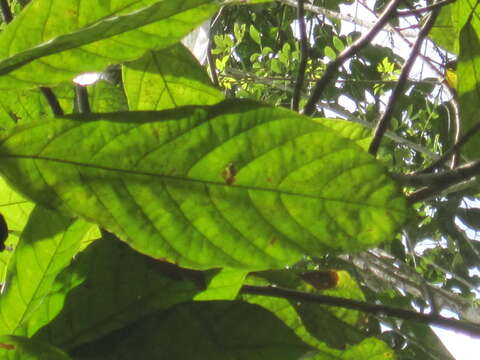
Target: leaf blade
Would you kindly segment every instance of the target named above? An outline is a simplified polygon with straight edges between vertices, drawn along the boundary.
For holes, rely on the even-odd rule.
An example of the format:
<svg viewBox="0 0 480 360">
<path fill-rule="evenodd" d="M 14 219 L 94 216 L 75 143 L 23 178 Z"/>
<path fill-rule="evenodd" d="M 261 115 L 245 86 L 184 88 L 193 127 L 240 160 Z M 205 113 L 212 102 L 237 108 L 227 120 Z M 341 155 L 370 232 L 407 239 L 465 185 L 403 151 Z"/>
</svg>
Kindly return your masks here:
<svg viewBox="0 0 480 360">
<path fill-rule="evenodd" d="M 279 268 L 296 261 L 305 253 L 321 255 L 327 252 L 360 250 L 392 237 L 400 224 L 406 220 L 409 209 L 401 192 L 379 163 L 355 144 L 316 122 L 289 111 L 234 99 L 214 106 L 188 107 L 159 112 L 103 114 L 57 119 L 14 131 L 0 143 L 1 171 L 36 201 L 56 205 L 97 222 L 141 252 L 185 266 L 194 268 L 233 267 L 248 269 Z M 238 171 L 233 178 L 225 178 L 225 170 L 233 161 Z M 74 152 L 67 144 L 77 144 Z"/>
</svg>

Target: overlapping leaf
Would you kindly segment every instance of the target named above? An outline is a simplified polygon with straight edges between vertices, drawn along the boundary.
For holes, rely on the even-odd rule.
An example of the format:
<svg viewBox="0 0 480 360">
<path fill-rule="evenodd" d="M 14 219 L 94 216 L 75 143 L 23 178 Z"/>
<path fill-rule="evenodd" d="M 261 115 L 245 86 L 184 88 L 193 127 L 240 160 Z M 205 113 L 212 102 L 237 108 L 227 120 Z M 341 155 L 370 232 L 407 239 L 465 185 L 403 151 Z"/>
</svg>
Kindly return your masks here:
<svg viewBox="0 0 480 360">
<path fill-rule="evenodd" d="M 100 4 L 96 1 L 86 0 L 67 1 L 61 0 L 43 0 L 30 3 L 0 36 L 0 75 L 0 88 L 25 87 L 34 87 L 41 84 L 52 84 L 71 79 L 80 72 L 101 71 L 108 65 L 133 60 L 140 57 L 149 49 L 162 49 L 174 44 L 215 12 L 218 6 L 213 0 L 166 0 L 162 1 L 146 0 L 142 1 L 122 0 Z"/>
<path fill-rule="evenodd" d="M 320 255 L 330 252 L 360 250 L 392 238 L 399 226 L 407 217 L 408 209 L 403 195 L 378 162 L 354 143 L 316 122 L 289 111 L 237 100 L 224 102 L 210 107 L 187 107 L 161 112 L 138 112 L 66 117 L 19 128 L 4 137 L 0 144 L 1 171 L 24 192 L 37 201 L 61 208 L 95 221 L 143 253 L 192 268 L 233 267 L 251 269 L 279 268 L 298 260 L 303 254 Z"/>
<path fill-rule="evenodd" d="M 31 214 L 27 225 L 22 234 L 20 242 L 16 249 L 7 273 L 4 293 L 0 299 L 0 334 L 10 334 L 25 335 L 36 331 L 25 321 L 38 307 L 49 293 L 55 278 L 62 269 L 67 266 L 79 247 L 82 239 L 92 225 L 80 219 L 76 221 L 47 209 L 37 206 Z"/>
<path fill-rule="evenodd" d="M 163 110 L 185 105 L 209 105 L 221 101 L 224 97 L 221 91 L 211 85 L 207 74 L 190 52 L 180 43 L 168 49 L 148 53 L 139 60 L 126 64 L 123 69 L 123 80 L 128 99 L 130 110 Z"/>
<path fill-rule="evenodd" d="M 38 309 L 29 320 L 29 324 L 48 324 L 35 334 L 34 339 L 47 342 L 69 350 L 88 342 L 93 341 L 114 331 L 125 328 L 147 316 L 181 302 L 191 300 L 193 296 L 203 289 L 203 278 L 201 272 L 183 270 L 167 263 L 156 261 L 133 251 L 125 244 L 106 233 L 102 239 L 94 243 L 78 256 L 74 262 L 60 274 L 56 280 L 51 294 Z"/>
<path fill-rule="evenodd" d="M 285 326 L 272 314 L 258 306 L 241 302 L 225 301 L 208 301 L 206 302 L 191 302 L 177 305 L 169 309 L 146 318 L 128 328 L 123 329 L 95 342 L 76 349 L 72 354 L 77 359 L 103 359 L 161 359 L 166 358 L 174 360 L 199 359 L 222 360 L 226 359 L 249 360 L 269 360 L 273 359 L 282 360 L 297 359 L 311 349 L 297 338 L 293 332 Z"/>
</svg>

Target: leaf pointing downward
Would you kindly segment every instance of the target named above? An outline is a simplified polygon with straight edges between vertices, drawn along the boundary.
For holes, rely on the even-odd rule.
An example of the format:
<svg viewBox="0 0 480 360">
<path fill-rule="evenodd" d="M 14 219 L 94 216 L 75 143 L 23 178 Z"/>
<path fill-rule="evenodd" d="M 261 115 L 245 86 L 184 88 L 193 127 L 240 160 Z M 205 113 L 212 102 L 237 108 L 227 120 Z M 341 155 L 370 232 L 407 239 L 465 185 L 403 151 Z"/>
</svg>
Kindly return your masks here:
<svg viewBox="0 0 480 360">
<path fill-rule="evenodd" d="M 379 163 L 354 143 L 316 122 L 284 109 L 276 109 L 255 103 L 235 100 L 223 102 L 214 106 L 185 107 L 159 112 L 137 112 L 65 117 L 20 128 L 6 136 L 0 143 L 0 171 L 23 192 L 38 202 L 68 210 L 96 222 L 118 236 L 140 252 L 192 268 L 231 267 L 250 269 L 278 268 L 294 262 L 304 254 L 322 255 L 328 252 L 360 250 L 390 239 L 407 215 L 405 199 Z M 221 174 L 230 162 L 236 165 L 235 183 L 228 185 Z"/>
</svg>

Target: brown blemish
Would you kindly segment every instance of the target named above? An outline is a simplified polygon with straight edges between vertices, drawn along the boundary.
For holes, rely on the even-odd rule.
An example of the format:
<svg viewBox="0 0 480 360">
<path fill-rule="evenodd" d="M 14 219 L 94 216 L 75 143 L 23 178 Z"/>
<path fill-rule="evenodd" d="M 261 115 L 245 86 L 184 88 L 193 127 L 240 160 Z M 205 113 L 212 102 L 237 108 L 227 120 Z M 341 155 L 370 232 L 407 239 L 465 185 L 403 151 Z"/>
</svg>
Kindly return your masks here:
<svg viewBox="0 0 480 360">
<path fill-rule="evenodd" d="M 230 162 L 225 168 L 222 173 L 222 175 L 227 185 L 233 185 L 236 180 L 235 177 L 236 173 L 237 175 L 237 170 L 234 163 L 232 162 Z"/>
</svg>

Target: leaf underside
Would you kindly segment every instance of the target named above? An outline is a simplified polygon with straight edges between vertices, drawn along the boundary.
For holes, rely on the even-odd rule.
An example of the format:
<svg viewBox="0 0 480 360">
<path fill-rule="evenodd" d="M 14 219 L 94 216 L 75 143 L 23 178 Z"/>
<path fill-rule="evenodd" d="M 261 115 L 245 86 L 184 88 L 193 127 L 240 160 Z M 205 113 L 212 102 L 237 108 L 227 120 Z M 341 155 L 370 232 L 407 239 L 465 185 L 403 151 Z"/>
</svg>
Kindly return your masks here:
<svg viewBox="0 0 480 360">
<path fill-rule="evenodd" d="M 6 135 L 0 145 L 3 172 L 7 179 L 35 201 L 83 216 L 110 231 L 142 253 L 192 268 L 232 267 L 248 269 L 280 268 L 297 261 L 303 254 L 320 256 L 328 252 L 358 251 L 392 238 L 398 228 L 406 219 L 408 211 L 403 195 L 378 162 L 353 142 L 317 122 L 284 109 L 277 109 L 251 102 L 226 101 L 214 106 L 185 107 L 159 112 L 137 112 L 64 117 L 21 127 Z"/>
</svg>

